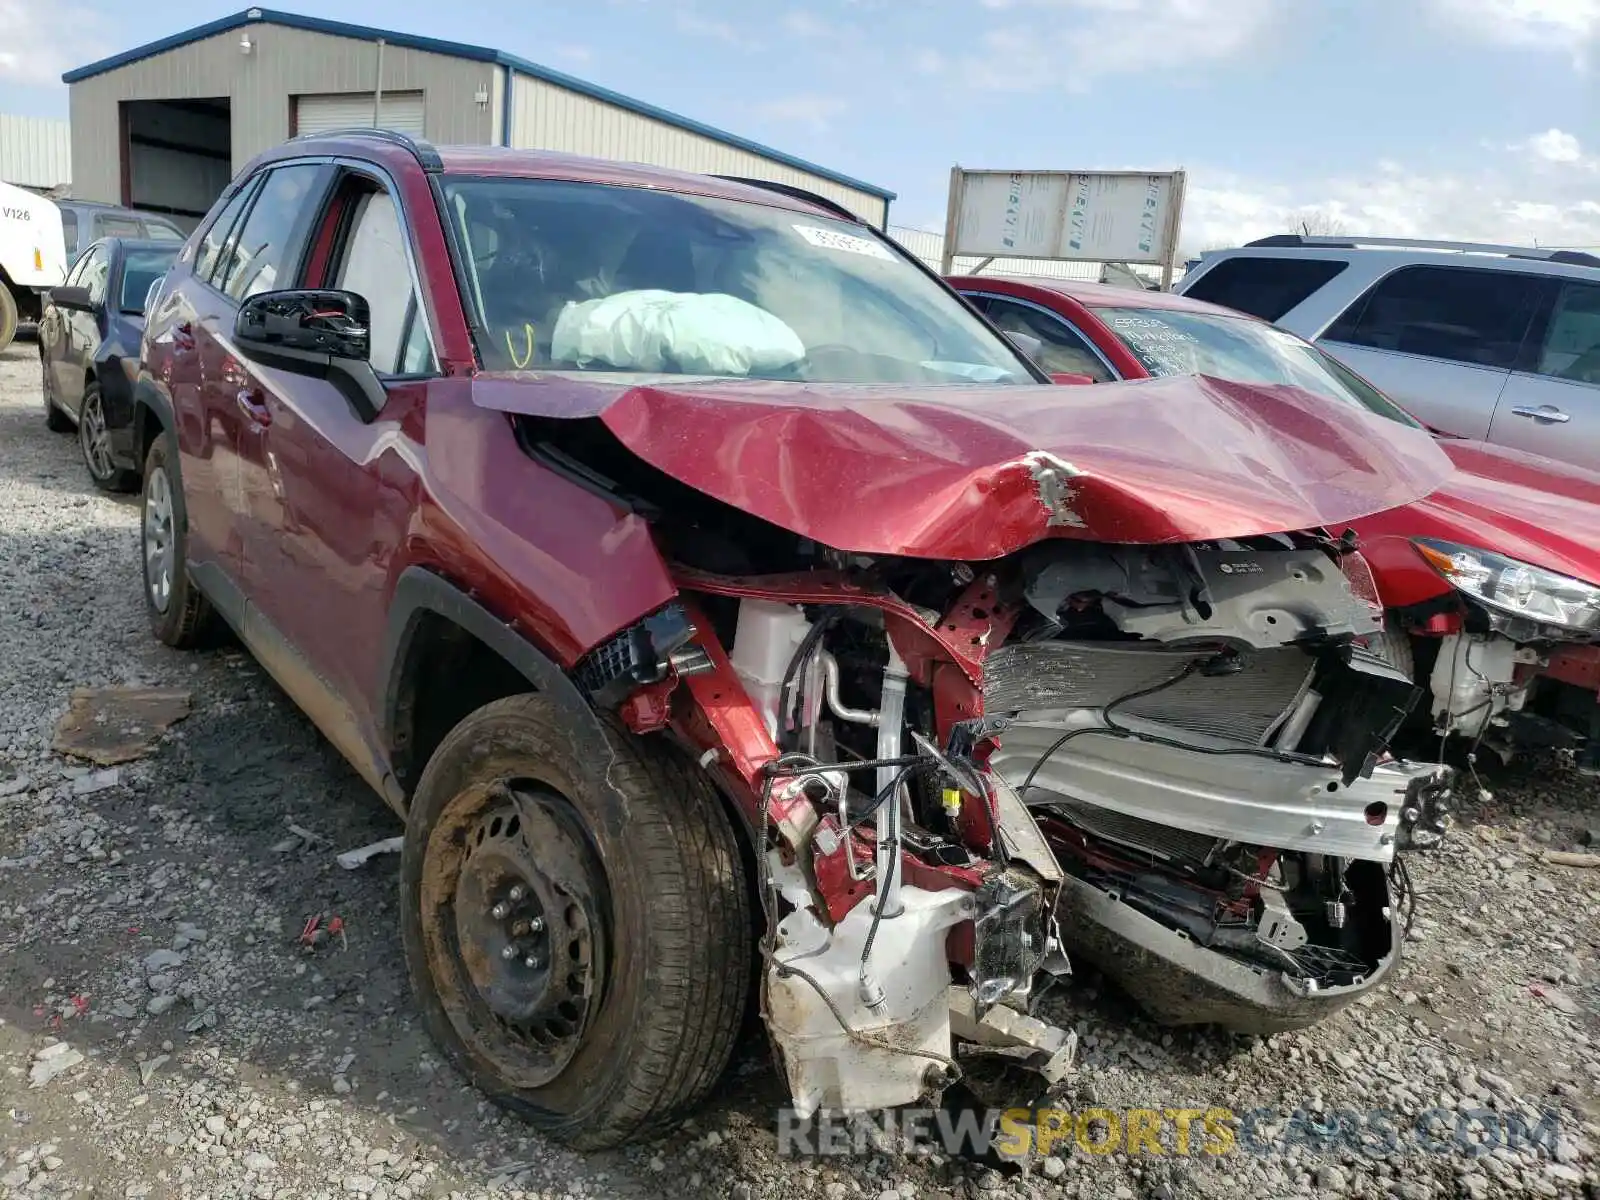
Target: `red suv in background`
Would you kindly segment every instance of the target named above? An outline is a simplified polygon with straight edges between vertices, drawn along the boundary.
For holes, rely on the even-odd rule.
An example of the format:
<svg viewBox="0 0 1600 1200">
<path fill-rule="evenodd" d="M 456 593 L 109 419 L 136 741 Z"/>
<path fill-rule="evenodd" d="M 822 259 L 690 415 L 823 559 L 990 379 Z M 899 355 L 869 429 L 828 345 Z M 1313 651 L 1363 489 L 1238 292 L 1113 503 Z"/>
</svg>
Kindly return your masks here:
<svg viewBox="0 0 1600 1200">
<path fill-rule="evenodd" d="M 406 963 L 428 1028 L 458 1067 L 496 1100 L 582 1148 L 654 1134 L 715 1084 L 756 984 L 796 1110 L 880 1108 L 938 1094 L 953 1076 L 956 1038 L 1059 1082 L 1074 1053 L 1071 1031 L 1024 1019 L 1038 982 L 1068 969 L 1054 915 L 1071 889 L 1076 924 L 1141 946 L 1174 1018 L 1282 1028 L 1316 1021 L 1382 980 L 1399 960 L 1404 851 L 1438 841 L 1449 769 L 1394 760 L 1386 746 L 1417 689 L 1359 644 L 1383 625 L 1368 569 L 1329 526 L 1427 495 L 1450 468 L 1430 437 L 1351 408 L 1288 397 L 1263 421 L 1191 381 L 1062 390 L 939 279 L 844 208 L 785 187 L 524 151 L 434 148 L 368 130 L 298 139 L 256 158 L 220 198 L 150 302 L 138 387 L 145 598 L 154 632 L 171 646 L 195 645 L 219 616 L 406 823 L 400 903 Z M 1185 436 L 1210 421 L 1229 454 Z"/>
<path fill-rule="evenodd" d="M 1352 521 L 1390 614 L 1389 656 L 1432 692 L 1435 731 L 1509 754 L 1515 746 L 1579 746 L 1579 768 L 1600 774 L 1600 477 L 1581 467 L 1434 432 L 1456 471 L 1427 499 Z M 1303 389 L 1337 404 L 1364 406 L 1402 426 L 1417 428 L 1418 422 L 1337 361 L 1298 337 L 1246 314 L 1182 296 L 1075 281 L 969 277 L 949 281 L 999 328 L 1038 340 L 1041 366 L 1088 383 L 1192 374 L 1259 387 Z M 1251 403 L 1270 404 L 1269 394 L 1257 391 Z"/>
</svg>

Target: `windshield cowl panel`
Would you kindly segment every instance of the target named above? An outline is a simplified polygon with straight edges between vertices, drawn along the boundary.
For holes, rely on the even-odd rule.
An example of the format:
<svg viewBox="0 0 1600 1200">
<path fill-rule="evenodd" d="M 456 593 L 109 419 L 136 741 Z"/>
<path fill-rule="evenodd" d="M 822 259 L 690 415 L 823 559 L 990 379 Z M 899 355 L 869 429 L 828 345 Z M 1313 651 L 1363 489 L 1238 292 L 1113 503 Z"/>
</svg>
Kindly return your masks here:
<svg viewBox="0 0 1600 1200">
<path fill-rule="evenodd" d="M 547 418 L 597 418 L 634 455 L 681 482 L 781 527 L 834 548 L 861 553 L 980 560 L 998 557 L 1049 536 L 1143 543 L 1208 540 L 1335 525 L 1419 498 L 1438 487 L 1452 467 L 1425 431 L 1397 429 L 1362 409 L 1327 404 L 1294 388 L 1257 389 L 1200 377 L 1072 387 L 923 387 L 820 385 L 752 381 L 655 379 L 648 383 L 570 374 L 477 376 L 472 397 L 481 407 Z"/>
</svg>

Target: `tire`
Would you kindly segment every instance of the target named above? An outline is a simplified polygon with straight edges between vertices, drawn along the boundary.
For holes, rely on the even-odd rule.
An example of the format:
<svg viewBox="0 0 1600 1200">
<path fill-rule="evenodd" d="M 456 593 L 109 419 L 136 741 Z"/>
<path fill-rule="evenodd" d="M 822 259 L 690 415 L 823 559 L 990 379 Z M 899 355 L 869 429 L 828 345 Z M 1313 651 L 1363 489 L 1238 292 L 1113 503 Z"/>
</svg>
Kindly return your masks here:
<svg viewBox="0 0 1600 1200">
<path fill-rule="evenodd" d="M 15 298 L 4 283 L 0 283 L 0 352 L 6 350 L 14 341 L 19 322 L 19 312 Z"/>
<path fill-rule="evenodd" d="M 112 493 L 126 493 L 139 489 L 140 479 L 137 473 L 116 467 L 112 454 L 109 432 L 106 427 L 101 393 L 97 383 L 91 379 L 86 384 L 77 424 L 79 447 L 92 482 L 101 490 Z"/>
<path fill-rule="evenodd" d="M 72 420 L 55 404 L 48 361 L 44 357 L 43 348 L 41 345 L 41 392 L 47 428 L 52 432 L 63 433 L 74 429 Z"/>
<path fill-rule="evenodd" d="M 746 875 L 734 831 L 710 782 L 663 743 L 647 742 L 608 721 L 609 775 L 624 803 L 593 789 L 578 761 L 579 746 L 560 707 L 541 695 L 522 695 L 491 703 L 468 716 L 445 738 L 424 769 L 410 810 L 401 867 L 402 934 L 411 982 L 429 1032 L 457 1068 L 493 1101 L 576 1150 L 600 1150 L 651 1137 L 702 1101 L 729 1062 L 752 983 L 754 936 Z M 526 899 L 557 933 L 518 937 L 520 910 L 503 911 L 516 879 L 524 879 Z M 568 976 L 547 969 L 566 941 Z M 560 1022 L 544 1019 L 558 995 L 566 998 Z"/>
<path fill-rule="evenodd" d="M 217 618 L 206 597 L 193 585 L 186 570 L 186 512 L 181 482 L 177 475 L 169 434 L 164 431 L 154 441 L 145 459 L 141 497 L 141 557 L 144 601 L 153 633 L 160 641 L 173 648 L 186 649 L 205 645 L 216 628 Z"/>
</svg>

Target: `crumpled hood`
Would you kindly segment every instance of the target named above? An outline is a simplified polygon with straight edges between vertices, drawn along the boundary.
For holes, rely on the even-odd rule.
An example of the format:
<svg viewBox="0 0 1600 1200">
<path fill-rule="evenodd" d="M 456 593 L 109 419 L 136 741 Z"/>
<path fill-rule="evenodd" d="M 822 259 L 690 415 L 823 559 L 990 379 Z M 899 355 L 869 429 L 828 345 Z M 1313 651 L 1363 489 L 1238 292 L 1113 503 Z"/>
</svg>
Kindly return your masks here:
<svg viewBox="0 0 1600 1200">
<path fill-rule="evenodd" d="M 1415 500 L 1432 491 L 1451 472 L 1450 462 L 1427 433 L 1287 387 L 1252 387 L 1201 376 L 1079 386 L 844 386 L 761 381 L 523 373 L 482 374 L 473 381 L 474 401 L 487 409 L 552 418 L 599 418 L 633 454 L 695 489 L 824 545 L 861 553 L 976 560 L 999 557 L 1049 536 L 1132 543 L 1184 542 L 1331 526 Z"/>
<path fill-rule="evenodd" d="M 1434 520 L 1434 535 L 1489 549 L 1525 562 L 1600 585 L 1600 475 L 1569 464 L 1478 442 L 1445 440 L 1440 444 L 1458 468 L 1448 481 L 1416 507 Z"/>
</svg>

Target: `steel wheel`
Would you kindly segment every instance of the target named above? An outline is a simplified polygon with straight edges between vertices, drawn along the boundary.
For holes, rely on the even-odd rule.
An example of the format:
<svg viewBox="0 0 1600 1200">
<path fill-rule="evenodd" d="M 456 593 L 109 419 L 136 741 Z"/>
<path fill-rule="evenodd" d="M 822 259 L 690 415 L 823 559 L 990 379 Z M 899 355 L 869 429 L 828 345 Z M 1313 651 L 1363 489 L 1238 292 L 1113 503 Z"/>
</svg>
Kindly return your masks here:
<svg viewBox="0 0 1600 1200">
<path fill-rule="evenodd" d="M 110 435 L 107 429 L 99 389 L 91 384 L 85 391 L 78 419 L 79 443 L 87 468 L 97 482 L 110 481 L 116 470 L 111 450 Z"/>
<path fill-rule="evenodd" d="M 541 1088 L 559 1077 L 583 1041 L 603 989 L 606 935 L 602 915 L 607 890 L 603 870 L 568 800 L 542 785 L 471 787 L 448 805 L 430 839 L 422 896 L 424 943 L 441 1002 L 458 1035 L 472 1052 L 493 1063 L 507 1082 L 518 1088 Z"/>
<path fill-rule="evenodd" d="M 176 564 L 173 499 L 170 481 L 164 466 L 155 466 L 147 477 L 142 532 L 146 582 L 151 604 L 158 613 L 165 613 L 171 601 Z"/>
</svg>

